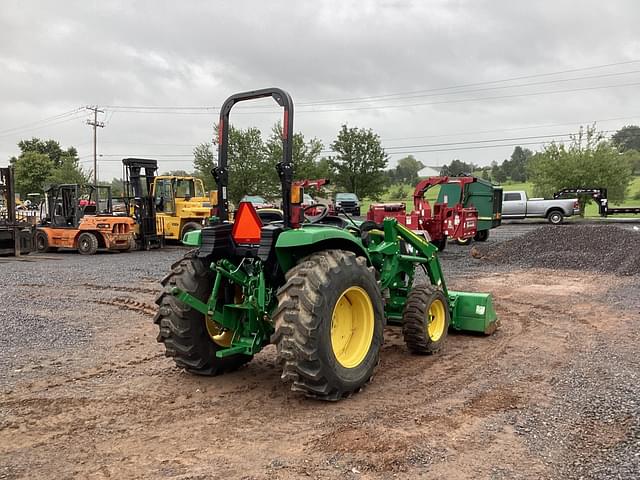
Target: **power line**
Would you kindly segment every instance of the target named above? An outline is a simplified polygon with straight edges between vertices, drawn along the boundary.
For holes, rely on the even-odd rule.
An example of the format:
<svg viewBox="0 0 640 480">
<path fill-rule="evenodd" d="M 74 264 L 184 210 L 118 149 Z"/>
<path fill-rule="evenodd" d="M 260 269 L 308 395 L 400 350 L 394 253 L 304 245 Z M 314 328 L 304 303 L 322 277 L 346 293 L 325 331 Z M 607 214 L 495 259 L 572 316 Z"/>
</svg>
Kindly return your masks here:
<svg viewBox="0 0 640 480">
<path fill-rule="evenodd" d="M 433 92 L 442 92 L 448 90 L 456 90 L 471 87 L 516 81 L 525 79 L 538 78 L 590 70 L 640 63 L 640 60 L 627 61 L 544 73 L 520 76 L 503 79 L 471 83 L 452 86 L 386 94 L 338 99 L 313 100 L 296 102 L 296 106 L 336 105 L 346 103 L 355 103 L 395 99 L 399 97 L 413 98 L 427 96 L 437 96 L 453 94 L 470 93 L 489 90 L 521 87 L 553 83 L 583 80 L 633 74 L 640 72 L 639 70 L 617 72 L 564 79 L 557 79 L 539 82 L 492 87 L 485 89 L 466 90 L 448 93 L 440 93 L 428 95 Z M 216 106 L 144 106 L 108 105 L 104 108 L 119 110 L 123 109 L 148 110 L 197 110 L 220 111 Z M 193 114 L 196 112 L 186 112 L 186 114 Z M 273 108 L 266 105 L 264 108 Z"/>
<path fill-rule="evenodd" d="M 559 71 L 513 77 L 504 79 L 471 83 L 454 86 L 444 87 L 422 90 L 394 93 L 374 96 L 362 97 L 355 97 L 337 100 L 320 100 L 313 103 L 340 103 L 358 100 L 375 99 L 382 99 L 392 97 L 425 93 L 445 90 L 456 89 L 486 85 L 533 78 L 539 78 L 543 77 L 577 72 L 611 67 L 631 64 L 640 63 L 640 60 L 626 61 L 587 67 L 578 68 Z"/>
<path fill-rule="evenodd" d="M 13 131 L 13 132 L 0 135 L 0 138 L 8 137 L 18 135 L 23 133 L 41 129 L 51 127 L 72 121 L 82 119 L 84 115 L 80 114 L 76 114 L 76 115 L 69 118 L 64 118 L 60 120 L 53 122 L 20 130 Z"/>
<path fill-rule="evenodd" d="M 533 129 L 554 127 L 559 126 L 578 125 L 582 125 L 613 121 L 637 119 L 640 115 L 633 115 L 635 116 L 623 117 L 618 117 L 602 119 L 598 119 L 585 121 L 577 121 L 564 123 L 544 124 L 533 125 L 518 127 L 501 128 L 497 129 L 449 133 L 445 134 L 439 134 L 405 137 L 383 138 L 384 141 L 407 140 L 426 138 L 436 138 L 441 137 L 491 133 Z"/>
<path fill-rule="evenodd" d="M 640 85 L 640 82 L 631 82 L 618 84 L 593 86 L 536 92 L 530 92 L 471 98 L 455 99 L 451 99 L 429 102 L 406 103 L 382 105 L 375 105 L 325 109 L 301 109 L 297 110 L 296 114 L 317 113 L 328 113 L 352 111 L 375 110 L 381 110 L 393 108 L 404 108 L 422 106 L 450 104 L 506 99 L 513 98 L 545 95 L 563 93 L 570 93 L 611 88 L 631 87 Z M 183 115 L 206 115 L 215 114 L 215 112 L 210 113 L 201 111 L 182 112 L 173 110 L 163 110 L 159 109 L 147 110 L 121 109 L 123 110 L 113 110 L 117 112 L 140 114 L 160 114 Z M 236 112 L 236 114 L 253 115 L 279 113 L 277 109 L 259 111 L 255 110 L 250 111 L 246 110 Z M 202 107 L 207 109 L 212 107 Z"/>
<path fill-rule="evenodd" d="M 8 129 L 0 130 L 0 136 L 6 136 L 4 134 L 10 132 L 18 131 L 32 126 L 57 120 L 81 111 L 83 107 L 78 107 L 78 108 L 58 114 L 35 121 L 31 122 L 15 127 L 10 128 Z"/>
</svg>

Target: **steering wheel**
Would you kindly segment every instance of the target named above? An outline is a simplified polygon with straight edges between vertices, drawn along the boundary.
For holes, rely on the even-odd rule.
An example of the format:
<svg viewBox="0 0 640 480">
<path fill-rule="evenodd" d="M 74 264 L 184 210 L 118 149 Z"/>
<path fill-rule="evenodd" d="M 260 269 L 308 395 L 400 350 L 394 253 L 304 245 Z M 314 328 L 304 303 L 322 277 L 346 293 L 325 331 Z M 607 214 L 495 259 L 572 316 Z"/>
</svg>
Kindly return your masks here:
<svg viewBox="0 0 640 480">
<path fill-rule="evenodd" d="M 318 203 L 317 204 L 311 205 L 304 207 L 303 211 L 306 221 L 311 224 L 318 223 L 323 219 L 329 214 L 329 208 L 326 204 Z M 317 209 L 315 208 L 320 208 L 321 210 L 319 214 L 313 215 L 307 215 L 307 210 Z"/>
</svg>

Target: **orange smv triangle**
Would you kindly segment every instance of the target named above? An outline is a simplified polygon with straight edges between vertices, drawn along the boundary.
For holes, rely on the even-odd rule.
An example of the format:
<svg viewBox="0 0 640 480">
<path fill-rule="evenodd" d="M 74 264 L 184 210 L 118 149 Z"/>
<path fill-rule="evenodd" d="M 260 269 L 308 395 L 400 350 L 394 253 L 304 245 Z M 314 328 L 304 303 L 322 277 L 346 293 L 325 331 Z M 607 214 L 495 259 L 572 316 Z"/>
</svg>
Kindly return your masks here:
<svg viewBox="0 0 640 480">
<path fill-rule="evenodd" d="M 232 231 L 232 235 L 235 241 L 240 244 L 256 244 L 260 243 L 261 235 L 262 223 L 253 205 L 249 202 L 240 202 L 238 211 L 236 215 Z"/>
</svg>

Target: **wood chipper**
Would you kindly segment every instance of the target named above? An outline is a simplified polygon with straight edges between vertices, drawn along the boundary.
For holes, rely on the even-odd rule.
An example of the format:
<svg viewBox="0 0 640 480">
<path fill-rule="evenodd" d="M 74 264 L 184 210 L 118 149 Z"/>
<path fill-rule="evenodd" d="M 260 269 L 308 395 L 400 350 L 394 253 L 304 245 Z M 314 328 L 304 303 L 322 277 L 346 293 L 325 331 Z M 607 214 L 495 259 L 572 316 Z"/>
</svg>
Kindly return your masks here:
<svg viewBox="0 0 640 480">
<path fill-rule="evenodd" d="M 277 87 L 232 95 L 222 105 L 219 122 L 218 165 L 212 171 L 218 186 L 217 218 L 212 219 L 211 226 L 186 234 L 183 242 L 196 248 L 173 266 L 171 271 L 163 280 L 164 290 L 157 300 L 159 308 L 154 320 L 159 326 L 158 341 L 164 343 L 167 356 L 173 357 L 177 365 L 195 374 L 213 375 L 234 369 L 248 362 L 268 344 L 275 343 L 283 380 L 292 384 L 292 389 L 322 400 L 338 400 L 360 389 L 371 377 L 378 362 L 385 324 L 401 326 L 408 349 L 416 354 L 431 354 L 441 349 L 449 328 L 490 334 L 496 327 L 496 316 L 490 294 L 452 291 L 448 289 L 434 246 L 393 219 L 386 219 L 380 224 L 373 222 L 358 223 L 329 214 L 329 207 L 313 205 L 322 211 L 312 217 L 304 217 L 303 189 L 293 184 L 292 146 L 293 128 L 293 103 L 289 94 Z M 233 222 L 229 221 L 228 183 L 229 113 L 237 103 L 271 96 L 283 109 L 283 158 L 276 166 L 282 188 L 283 220 L 264 224 L 250 203 L 241 202 Z M 417 270 L 424 270 L 425 276 L 418 280 Z"/>
<path fill-rule="evenodd" d="M 467 176 L 458 177 L 437 176 L 423 179 L 416 185 L 413 196 L 413 211 L 407 215 L 405 202 L 371 204 L 366 219 L 379 222 L 388 217 L 395 218 L 400 223 L 415 231 L 426 234 L 427 238 L 441 250 L 445 249 L 448 239 L 454 238 L 459 244 L 468 244 L 473 238 L 477 241 L 487 241 L 490 229 L 499 226 L 501 222 L 502 189 L 477 177 Z M 427 192 L 438 187 L 437 196 L 431 204 L 427 198 Z"/>
</svg>

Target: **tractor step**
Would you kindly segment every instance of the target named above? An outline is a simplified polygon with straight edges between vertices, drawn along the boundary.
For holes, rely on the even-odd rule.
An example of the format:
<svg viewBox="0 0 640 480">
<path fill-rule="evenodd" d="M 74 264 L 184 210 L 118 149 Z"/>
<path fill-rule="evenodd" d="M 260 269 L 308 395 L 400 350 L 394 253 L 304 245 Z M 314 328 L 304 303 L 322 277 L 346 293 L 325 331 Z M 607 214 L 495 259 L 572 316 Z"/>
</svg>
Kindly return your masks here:
<svg viewBox="0 0 640 480">
<path fill-rule="evenodd" d="M 459 292 L 450 290 L 448 293 L 451 310 L 451 327 L 456 330 L 478 332 L 490 335 L 495 331 L 498 325 L 497 318 L 491 295 L 486 293 L 481 293 Z"/>
</svg>

